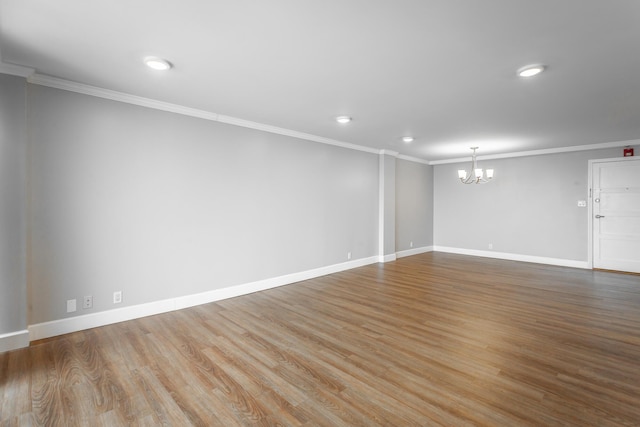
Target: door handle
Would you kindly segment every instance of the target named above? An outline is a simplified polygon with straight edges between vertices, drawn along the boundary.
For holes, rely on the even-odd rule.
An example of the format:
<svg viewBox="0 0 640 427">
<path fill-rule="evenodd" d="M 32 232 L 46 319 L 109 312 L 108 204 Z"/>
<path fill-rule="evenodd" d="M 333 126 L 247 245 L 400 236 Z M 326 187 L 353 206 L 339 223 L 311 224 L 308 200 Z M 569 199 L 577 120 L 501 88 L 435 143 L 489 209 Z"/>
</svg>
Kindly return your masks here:
<svg viewBox="0 0 640 427">
<path fill-rule="evenodd" d="M 595 218 L 600 219 L 600 218 L 604 218 L 606 216 L 600 215 L 595 215 Z"/>
</svg>

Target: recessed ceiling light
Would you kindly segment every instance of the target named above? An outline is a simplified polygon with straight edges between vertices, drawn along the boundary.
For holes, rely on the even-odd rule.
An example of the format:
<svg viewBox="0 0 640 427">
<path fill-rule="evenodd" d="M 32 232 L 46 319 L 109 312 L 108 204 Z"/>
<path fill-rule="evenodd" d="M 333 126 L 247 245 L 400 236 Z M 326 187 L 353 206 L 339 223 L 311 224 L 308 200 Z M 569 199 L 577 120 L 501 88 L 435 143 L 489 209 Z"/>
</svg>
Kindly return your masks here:
<svg viewBox="0 0 640 427">
<path fill-rule="evenodd" d="M 168 61 L 164 59 L 156 57 L 148 57 L 144 59 L 145 64 L 149 67 L 155 70 L 161 71 L 165 71 L 170 69 L 171 67 L 172 69 L 172 64 Z"/>
<path fill-rule="evenodd" d="M 520 77 L 532 77 L 539 74 L 545 70 L 545 66 L 543 65 L 530 65 L 523 67 L 518 70 L 517 73 Z"/>
<path fill-rule="evenodd" d="M 348 123 L 353 120 L 352 119 L 352 118 L 348 116 L 339 116 L 335 118 L 338 123 L 344 124 Z"/>
<path fill-rule="evenodd" d="M 411 136 L 404 136 L 403 138 L 402 136 L 402 141 L 406 143 L 410 143 L 414 141 L 414 138 Z"/>
</svg>

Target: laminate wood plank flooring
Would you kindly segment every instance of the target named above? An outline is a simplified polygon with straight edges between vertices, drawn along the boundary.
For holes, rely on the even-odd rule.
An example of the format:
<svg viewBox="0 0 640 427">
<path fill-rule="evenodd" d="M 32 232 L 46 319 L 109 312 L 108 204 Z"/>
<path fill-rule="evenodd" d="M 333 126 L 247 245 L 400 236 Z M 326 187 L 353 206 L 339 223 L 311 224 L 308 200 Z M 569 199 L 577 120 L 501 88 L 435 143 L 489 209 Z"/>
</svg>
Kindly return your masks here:
<svg viewBox="0 0 640 427">
<path fill-rule="evenodd" d="M 640 276 L 429 252 L 384 264 L 371 265 L 274 289 L 178 311 L 69 334 L 35 343 L 28 348 L 0 354 L 0 426 L 349 426 L 640 426 Z"/>
</svg>

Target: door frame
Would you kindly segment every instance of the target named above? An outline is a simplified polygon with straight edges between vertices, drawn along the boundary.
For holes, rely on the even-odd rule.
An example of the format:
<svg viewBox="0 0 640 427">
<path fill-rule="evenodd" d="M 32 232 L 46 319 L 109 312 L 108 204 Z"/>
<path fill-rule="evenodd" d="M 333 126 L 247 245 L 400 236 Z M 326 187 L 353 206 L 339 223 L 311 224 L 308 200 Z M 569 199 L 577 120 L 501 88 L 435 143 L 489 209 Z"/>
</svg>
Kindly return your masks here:
<svg viewBox="0 0 640 427">
<path fill-rule="evenodd" d="M 601 159 L 594 159 L 588 160 L 588 219 L 588 269 L 593 269 L 594 262 L 593 255 L 593 201 L 593 173 L 594 165 L 598 163 L 624 162 L 634 160 L 640 160 L 640 157 L 628 156 L 624 157 Z"/>
</svg>

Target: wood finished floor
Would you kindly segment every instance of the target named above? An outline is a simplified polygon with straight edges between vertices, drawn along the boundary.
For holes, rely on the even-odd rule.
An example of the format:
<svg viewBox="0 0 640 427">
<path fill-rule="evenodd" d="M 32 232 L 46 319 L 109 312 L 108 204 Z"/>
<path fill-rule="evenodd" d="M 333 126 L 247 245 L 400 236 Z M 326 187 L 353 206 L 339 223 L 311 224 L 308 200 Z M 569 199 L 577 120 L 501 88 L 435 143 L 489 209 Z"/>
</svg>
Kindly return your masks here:
<svg viewBox="0 0 640 427">
<path fill-rule="evenodd" d="M 258 425 L 308 426 L 599 426 L 640 425 L 640 276 L 590 271 L 430 252 L 381 265 L 368 266 L 267 291 L 178 311 L 57 337 L 17 351 L 0 354 L 0 425 L 94 426 L 145 425 L 253 426 Z"/>
</svg>

